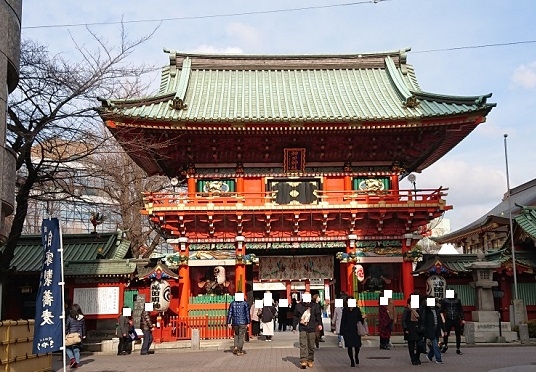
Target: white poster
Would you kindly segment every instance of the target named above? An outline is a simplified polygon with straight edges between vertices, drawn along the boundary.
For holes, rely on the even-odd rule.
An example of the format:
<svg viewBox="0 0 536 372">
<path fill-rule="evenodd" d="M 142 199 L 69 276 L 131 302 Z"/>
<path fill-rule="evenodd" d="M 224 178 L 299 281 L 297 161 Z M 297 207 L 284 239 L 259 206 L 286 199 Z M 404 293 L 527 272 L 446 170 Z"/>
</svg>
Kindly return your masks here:
<svg viewBox="0 0 536 372">
<path fill-rule="evenodd" d="M 82 312 L 86 315 L 99 315 L 112 314 L 116 315 L 120 313 L 119 306 L 120 287 L 99 287 L 97 288 L 75 288 L 73 292 L 73 303 L 80 305 Z"/>
</svg>

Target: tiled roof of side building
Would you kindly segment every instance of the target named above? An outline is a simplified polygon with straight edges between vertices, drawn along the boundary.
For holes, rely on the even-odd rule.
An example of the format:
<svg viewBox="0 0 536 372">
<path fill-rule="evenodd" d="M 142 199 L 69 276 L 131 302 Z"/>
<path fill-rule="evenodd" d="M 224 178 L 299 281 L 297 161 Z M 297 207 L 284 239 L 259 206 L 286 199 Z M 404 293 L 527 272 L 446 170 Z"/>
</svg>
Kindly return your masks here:
<svg viewBox="0 0 536 372">
<path fill-rule="evenodd" d="M 412 66 L 406 63 L 406 50 L 393 52 L 347 55 L 266 56 L 231 55 L 199 55 L 170 52 L 170 65 L 163 69 L 159 94 L 153 97 L 125 100 L 104 100 L 100 111 L 104 118 L 123 120 L 141 119 L 151 121 L 175 123 L 196 122 L 241 122 L 250 123 L 263 122 L 284 123 L 290 121 L 315 123 L 356 122 L 363 123 L 381 121 L 413 120 L 476 113 L 485 116 L 494 105 L 486 102 L 490 94 L 468 97 L 433 94 L 420 90 Z"/>
<path fill-rule="evenodd" d="M 536 178 L 517 187 L 511 189 L 511 202 L 508 201 L 507 195 L 504 196 L 503 200 L 487 213 L 481 217 L 462 228 L 448 234 L 438 237 L 434 237 L 433 240 L 439 243 L 448 243 L 466 235 L 471 234 L 474 230 L 479 230 L 489 222 L 497 221 L 497 219 L 502 219 L 507 222 L 509 217 L 511 207 L 512 216 L 516 217 L 520 212 L 522 210 L 520 206 L 536 206 Z"/>
<path fill-rule="evenodd" d="M 111 233 L 87 234 L 62 234 L 63 246 L 63 256 L 64 262 L 88 261 L 100 259 L 125 258 L 127 254 L 130 243 L 122 238 L 122 232 L 115 232 Z M 40 271 L 43 263 L 43 252 L 42 239 L 41 235 L 29 235 L 22 236 L 19 240 L 10 266 L 19 273 L 36 273 Z M 0 250 L 5 249 L 0 246 Z"/>
</svg>

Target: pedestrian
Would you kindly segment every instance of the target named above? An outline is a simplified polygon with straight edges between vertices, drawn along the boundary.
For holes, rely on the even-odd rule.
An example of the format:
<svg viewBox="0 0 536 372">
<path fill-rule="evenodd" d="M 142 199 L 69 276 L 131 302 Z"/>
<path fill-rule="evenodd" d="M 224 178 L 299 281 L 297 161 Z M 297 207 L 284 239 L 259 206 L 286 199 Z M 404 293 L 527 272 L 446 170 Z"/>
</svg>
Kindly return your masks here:
<svg viewBox="0 0 536 372">
<path fill-rule="evenodd" d="M 248 304 L 243 298 L 242 292 L 237 292 L 234 300 L 230 303 L 227 316 L 227 322 L 229 329 L 233 329 L 234 337 L 234 341 L 233 354 L 239 356 L 246 354 L 246 353 L 243 349 L 247 328 L 250 322 L 250 310 Z"/>
<path fill-rule="evenodd" d="M 262 330 L 262 333 L 265 337 L 265 341 L 271 341 L 274 334 L 274 319 L 277 312 L 272 302 L 272 305 L 264 305 L 260 313 L 260 317 Z"/>
<path fill-rule="evenodd" d="M 317 329 L 322 329 L 322 320 L 319 306 L 313 303 L 309 292 L 305 292 L 302 297 L 302 301 L 296 304 L 293 320 L 293 332 L 295 333 L 298 328 L 299 332 L 300 356 L 300 366 L 303 370 L 308 367 L 311 368 L 314 366 L 314 358 L 315 334 Z"/>
<path fill-rule="evenodd" d="M 421 320 L 419 308 L 411 308 L 411 299 L 408 297 L 407 304 L 404 310 L 402 318 L 402 325 L 404 333 L 404 338 L 407 342 L 410 358 L 412 365 L 421 365 L 420 357 L 420 353 L 424 351 L 425 352 L 423 337 L 424 335 L 421 328 Z"/>
<path fill-rule="evenodd" d="M 261 310 L 260 314 L 262 314 L 262 308 L 257 308 L 255 307 L 255 303 L 254 301 L 250 309 L 251 329 L 252 336 L 255 337 L 259 337 L 261 329 L 260 330 L 260 325 L 259 310 Z"/>
<path fill-rule="evenodd" d="M 287 306 L 281 306 L 281 304 L 279 304 L 278 313 L 277 320 L 278 318 L 278 331 L 286 331 L 287 317 L 287 315 L 289 311 L 289 307 Z"/>
<path fill-rule="evenodd" d="M 131 310 L 128 308 L 123 308 L 123 312 L 119 315 L 116 333 L 119 339 L 117 355 L 127 355 L 128 347 L 131 341 L 129 335 L 130 321 L 129 317 L 124 315 L 126 310 Z"/>
<path fill-rule="evenodd" d="M 438 343 L 440 338 L 444 333 L 444 325 L 440 311 L 437 302 L 435 306 L 421 306 L 421 323 L 424 327 L 424 338 L 429 341 L 429 350 L 427 356 L 428 361 L 431 363 L 435 355 L 437 365 L 438 364 L 443 364 L 442 358 Z"/>
<path fill-rule="evenodd" d="M 342 312 L 340 331 L 344 339 L 345 345 L 347 348 L 347 352 L 351 363 L 351 367 L 354 367 L 359 364 L 359 356 L 360 348 L 362 345 L 361 337 L 358 333 L 357 327 L 357 323 L 360 322 L 364 325 L 364 319 L 358 306 L 350 307 L 348 304 L 349 300 L 353 300 L 353 296 L 349 296 L 344 302 L 344 306 Z"/>
<path fill-rule="evenodd" d="M 454 327 L 456 344 L 456 353 L 459 355 L 463 355 L 460 349 L 462 332 L 465 322 L 462 304 L 456 292 L 454 292 L 454 298 L 443 298 L 441 307 L 441 311 L 445 319 L 445 333 L 443 339 L 443 345 L 441 351 L 444 354 L 448 349 L 448 339 L 453 326 Z"/>
<path fill-rule="evenodd" d="M 318 350 L 319 348 L 319 344 L 320 342 L 324 342 L 323 337 L 324 335 L 323 326 L 321 330 L 317 329 L 315 335 L 315 345 Z M 320 310 L 321 315 L 323 311 L 323 307 L 320 302 L 320 298 L 319 294 L 313 294 L 312 299 L 313 303 L 317 304 Z"/>
<path fill-rule="evenodd" d="M 380 349 L 390 350 L 390 339 L 393 326 L 394 312 L 392 304 L 393 304 L 392 300 L 388 299 L 388 305 L 379 305 L 378 314 L 378 322 L 380 342 Z"/>
<path fill-rule="evenodd" d="M 145 310 L 143 310 L 140 317 L 140 327 L 143 333 L 143 338 L 141 350 L 139 355 L 148 355 L 150 347 L 153 341 L 153 337 L 152 333 L 153 325 L 149 313 Z"/>
<path fill-rule="evenodd" d="M 65 326 L 66 335 L 72 333 L 78 333 L 83 341 L 86 337 L 86 329 L 84 315 L 81 308 L 78 304 L 73 304 L 69 311 Z M 69 359 L 69 364 L 70 368 L 78 368 L 80 365 L 80 353 L 82 346 L 82 342 L 80 342 L 66 347 L 66 354 Z"/>
<path fill-rule="evenodd" d="M 340 329 L 343 307 L 335 307 L 333 314 L 332 325 L 334 327 L 335 331 L 333 331 L 337 334 L 338 342 L 338 347 L 342 349 L 342 337 Z"/>
</svg>

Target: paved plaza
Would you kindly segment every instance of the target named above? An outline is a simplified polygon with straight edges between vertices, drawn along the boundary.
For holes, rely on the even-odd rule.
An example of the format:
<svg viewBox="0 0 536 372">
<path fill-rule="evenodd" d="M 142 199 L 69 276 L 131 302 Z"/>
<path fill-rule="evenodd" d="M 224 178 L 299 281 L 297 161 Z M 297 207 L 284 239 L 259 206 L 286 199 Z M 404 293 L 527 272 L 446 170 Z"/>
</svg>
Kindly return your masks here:
<svg viewBox="0 0 536 372">
<path fill-rule="evenodd" d="M 81 370 L 85 372 L 150 371 L 181 371 L 188 372 L 215 371 L 219 372 L 260 371 L 299 371 L 299 358 L 298 335 L 289 331 L 275 333 L 274 342 L 266 342 L 262 339 L 253 339 L 245 344 L 246 355 L 236 356 L 231 353 L 232 340 L 202 341 L 200 350 L 192 350 L 188 341 L 155 345 L 155 355 L 139 356 L 139 346 L 132 355 L 121 356 L 83 353 Z M 483 371 L 506 372 L 536 371 L 536 345 L 504 344 L 489 344 L 473 346 L 462 345 L 463 355 L 457 355 L 453 344 L 443 356 L 444 365 L 427 362 L 425 356 L 421 357 L 422 364 L 418 366 L 411 365 L 407 349 L 400 338 L 392 338 L 396 346 L 390 350 L 379 350 L 377 336 L 369 336 L 364 339 L 365 346 L 361 349 L 359 367 L 351 368 L 345 348 L 338 348 L 336 336 L 329 332 L 315 354 L 315 364 L 311 371 L 351 371 L 355 370 L 378 371 L 447 371 L 458 372 L 469 371 L 474 372 Z M 53 361 L 53 371 L 62 371 L 61 355 L 55 355 Z"/>
</svg>

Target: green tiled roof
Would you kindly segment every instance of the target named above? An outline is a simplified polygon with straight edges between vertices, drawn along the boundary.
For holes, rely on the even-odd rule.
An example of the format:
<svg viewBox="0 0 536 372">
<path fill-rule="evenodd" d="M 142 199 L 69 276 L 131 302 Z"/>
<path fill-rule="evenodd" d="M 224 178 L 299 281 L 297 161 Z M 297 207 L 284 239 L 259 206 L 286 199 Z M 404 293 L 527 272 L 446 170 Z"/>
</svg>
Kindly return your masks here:
<svg viewBox="0 0 536 372">
<path fill-rule="evenodd" d="M 136 262 L 132 262 L 131 260 L 113 260 L 99 259 L 101 260 L 79 261 L 69 261 L 64 266 L 64 276 L 109 276 L 128 275 L 133 274 L 136 270 L 137 266 Z"/>
<path fill-rule="evenodd" d="M 536 207 L 524 206 L 521 208 L 520 215 L 515 217 L 515 221 L 527 234 L 531 236 L 532 239 L 536 241 Z"/>
<path fill-rule="evenodd" d="M 105 233 L 101 234 L 63 234 L 62 238 L 63 242 L 64 256 L 64 262 L 70 264 L 78 261 L 82 262 L 91 260 L 95 260 L 99 257 L 105 259 L 121 259 L 126 257 L 130 243 L 121 237 L 122 233 Z M 14 253 L 14 257 L 11 262 L 11 268 L 20 273 L 35 273 L 41 270 L 44 252 L 40 235 L 33 235 L 29 236 L 22 236 L 19 240 Z M 4 250 L 1 246 L 0 250 Z"/>
<path fill-rule="evenodd" d="M 416 120 L 478 112 L 484 116 L 494 105 L 485 102 L 492 94 L 471 97 L 449 96 L 428 93 L 420 90 L 412 66 L 407 64 L 405 51 L 351 55 L 259 56 L 235 55 L 231 56 L 213 55 L 195 55 L 170 52 L 170 65 L 163 69 L 159 94 L 154 97 L 128 100 L 103 100 L 101 111 L 103 118 L 126 120 L 132 119 L 179 124 L 189 122 L 283 122 L 339 123 L 362 123 L 378 121 Z"/>
</svg>

